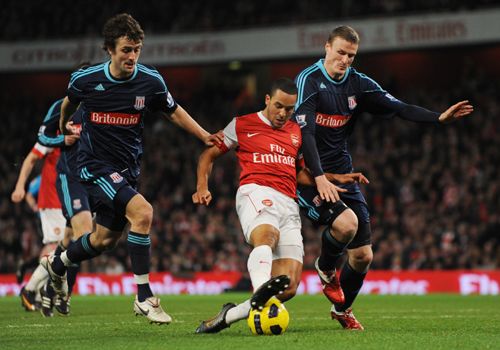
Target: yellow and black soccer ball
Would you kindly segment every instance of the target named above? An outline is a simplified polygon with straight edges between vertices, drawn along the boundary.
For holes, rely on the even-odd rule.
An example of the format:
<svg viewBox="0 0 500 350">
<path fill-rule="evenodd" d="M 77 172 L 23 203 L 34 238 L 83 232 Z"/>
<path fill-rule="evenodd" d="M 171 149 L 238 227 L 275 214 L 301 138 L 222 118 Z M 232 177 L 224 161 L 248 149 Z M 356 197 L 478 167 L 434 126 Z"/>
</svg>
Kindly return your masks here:
<svg viewBox="0 0 500 350">
<path fill-rule="evenodd" d="M 285 307 L 276 297 L 272 297 L 265 305 L 262 311 L 252 309 L 249 314 L 247 321 L 249 328 L 254 335 L 279 335 L 285 332 L 289 323 L 289 313 Z"/>
</svg>

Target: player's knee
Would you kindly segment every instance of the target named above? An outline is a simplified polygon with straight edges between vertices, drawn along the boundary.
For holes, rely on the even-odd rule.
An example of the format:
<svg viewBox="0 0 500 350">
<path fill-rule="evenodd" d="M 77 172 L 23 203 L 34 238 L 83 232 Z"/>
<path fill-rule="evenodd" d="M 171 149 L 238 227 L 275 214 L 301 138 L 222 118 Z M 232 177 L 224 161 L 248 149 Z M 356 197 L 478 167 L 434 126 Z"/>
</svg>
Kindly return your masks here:
<svg viewBox="0 0 500 350">
<path fill-rule="evenodd" d="M 251 233 L 250 238 L 250 243 L 255 247 L 263 245 L 267 245 L 271 247 L 272 250 L 275 250 L 280 236 L 279 232 L 276 228 L 271 225 L 264 224 L 266 225 L 260 225 L 255 228 Z"/>
<path fill-rule="evenodd" d="M 358 220 L 356 214 L 350 209 L 346 209 L 333 221 L 332 225 L 332 229 L 334 237 L 338 240 L 342 242 L 346 242 L 351 241 L 354 237 L 357 231 L 358 227 Z"/>
<path fill-rule="evenodd" d="M 364 249 L 363 251 L 357 252 L 353 254 L 350 254 L 349 259 L 349 261 L 353 268 L 354 268 L 358 271 L 362 271 L 367 269 L 371 263 L 373 259 L 373 253 L 371 249 Z"/>
<path fill-rule="evenodd" d="M 73 232 L 75 239 L 78 238 L 84 234 L 90 232 L 92 232 L 93 226 L 92 217 L 89 211 L 84 211 L 75 215 L 71 220 L 71 224 L 73 231 Z"/>
<path fill-rule="evenodd" d="M 152 222 L 153 216 L 153 207 L 149 202 L 145 201 L 140 204 L 142 205 L 135 207 L 130 219 L 133 226 L 145 227 L 149 228 Z"/>
</svg>

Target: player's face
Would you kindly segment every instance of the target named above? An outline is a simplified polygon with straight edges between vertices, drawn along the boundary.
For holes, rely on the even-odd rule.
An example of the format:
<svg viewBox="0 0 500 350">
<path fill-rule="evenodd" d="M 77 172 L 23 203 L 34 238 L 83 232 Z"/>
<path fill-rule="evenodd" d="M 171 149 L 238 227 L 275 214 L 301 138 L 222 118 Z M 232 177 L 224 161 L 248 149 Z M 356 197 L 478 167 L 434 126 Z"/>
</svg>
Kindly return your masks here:
<svg viewBox="0 0 500 350">
<path fill-rule="evenodd" d="M 142 42 L 137 42 L 130 40 L 128 37 L 124 36 L 118 39 L 115 46 L 114 50 L 108 49 L 111 59 L 111 71 L 112 75 L 118 78 L 124 78 L 128 77 L 132 75 L 134 71 L 139 57 L 141 52 L 142 46 Z"/>
<path fill-rule="evenodd" d="M 328 73 L 335 79 L 342 79 L 347 70 L 351 65 L 354 59 L 358 49 L 358 44 L 352 43 L 340 37 L 335 37 L 331 43 L 327 42 L 325 46 L 326 55 L 325 58 L 325 67 Z"/>
<path fill-rule="evenodd" d="M 289 119 L 293 113 L 295 104 L 297 99 L 297 95 L 291 95 L 282 91 L 278 89 L 272 96 L 266 95 L 265 101 L 266 105 L 266 108 L 263 113 L 268 119 L 270 121 L 273 128 L 282 128 Z"/>
</svg>

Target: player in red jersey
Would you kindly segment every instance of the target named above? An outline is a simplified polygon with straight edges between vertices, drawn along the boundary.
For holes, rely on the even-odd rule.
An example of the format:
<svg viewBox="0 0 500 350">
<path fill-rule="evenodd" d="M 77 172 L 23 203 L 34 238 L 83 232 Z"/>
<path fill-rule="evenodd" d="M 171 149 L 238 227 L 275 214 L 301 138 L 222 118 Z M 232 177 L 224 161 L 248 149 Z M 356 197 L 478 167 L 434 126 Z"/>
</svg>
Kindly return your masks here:
<svg viewBox="0 0 500 350">
<path fill-rule="evenodd" d="M 33 168 L 37 161 L 44 159 L 41 176 L 41 181 L 37 203 L 42 226 L 43 238 L 43 247 L 40 253 L 41 257 L 55 250 L 59 241 L 62 239 L 66 224 L 66 220 L 62 213 L 61 206 L 56 189 L 56 166 L 60 153 L 60 148 L 49 148 L 36 143 L 23 162 L 14 191 L 11 196 L 13 203 L 19 203 L 24 199 L 26 194 L 25 187 Z M 35 303 L 36 294 L 45 283 L 49 275 L 44 268 L 39 265 L 35 270 L 27 284 L 21 289 L 21 298 L 23 307 L 28 311 L 32 311 L 36 310 Z M 74 136 L 66 137 L 67 142 L 74 142 Z"/>
<path fill-rule="evenodd" d="M 213 200 L 208 187 L 208 179 L 214 160 L 231 149 L 235 149 L 241 167 L 240 184 L 236 197 L 236 207 L 246 241 L 254 247 L 249 256 L 247 265 L 254 291 L 251 298 L 237 305 L 231 303 L 225 304 L 219 314 L 207 321 L 203 321 L 197 329 L 195 333 L 214 333 L 226 328 L 231 324 L 247 317 L 251 308 L 261 309 L 270 298 L 275 295 L 282 301 L 290 300 L 295 294 L 301 277 L 303 258 L 303 247 L 299 209 L 296 199 L 297 181 L 314 186 L 314 181 L 305 169 L 301 169 L 297 174 L 299 154 L 302 142 L 300 128 L 296 123 L 288 121 L 293 112 L 298 90 L 292 80 L 282 78 L 276 81 L 265 99 L 266 108 L 259 112 L 235 118 L 224 128 L 224 141 L 221 145 L 211 147 L 203 152 L 199 160 L 197 174 L 197 191 L 193 195 L 193 203 L 207 205 Z"/>
</svg>

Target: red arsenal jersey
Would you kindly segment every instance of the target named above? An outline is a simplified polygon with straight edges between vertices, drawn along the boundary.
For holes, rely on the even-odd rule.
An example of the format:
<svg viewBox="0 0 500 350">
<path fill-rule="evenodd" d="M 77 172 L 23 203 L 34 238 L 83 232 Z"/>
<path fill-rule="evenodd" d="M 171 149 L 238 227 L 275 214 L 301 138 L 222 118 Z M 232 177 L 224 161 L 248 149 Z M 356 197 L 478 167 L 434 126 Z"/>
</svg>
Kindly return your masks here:
<svg viewBox="0 0 500 350">
<path fill-rule="evenodd" d="M 56 165 L 60 155 L 60 148 L 49 148 L 37 143 L 36 143 L 31 152 L 35 153 L 39 157 L 44 159 L 44 163 L 42 168 L 41 181 L 38 197 L 38 205 L 39 209 L 56 209 L 61 207 L 56 188 L 56 180 L 57 174 L 56 169 Z"/>
<path fill-rule="evenodd" d="M 292 198 L 296 198 L 296 163 L 302 142 L 300 128 L 296 123 L 288 121 L 282 128 L 273 128 L 270 122 L 262 113 L 258 112 L 235 118 L 224 128 L 224 142 L 220 147 L 224 152 L 235 147 L 241 169 L 239 186 L 252 183 L 270 187 Z"/>
</svg>

